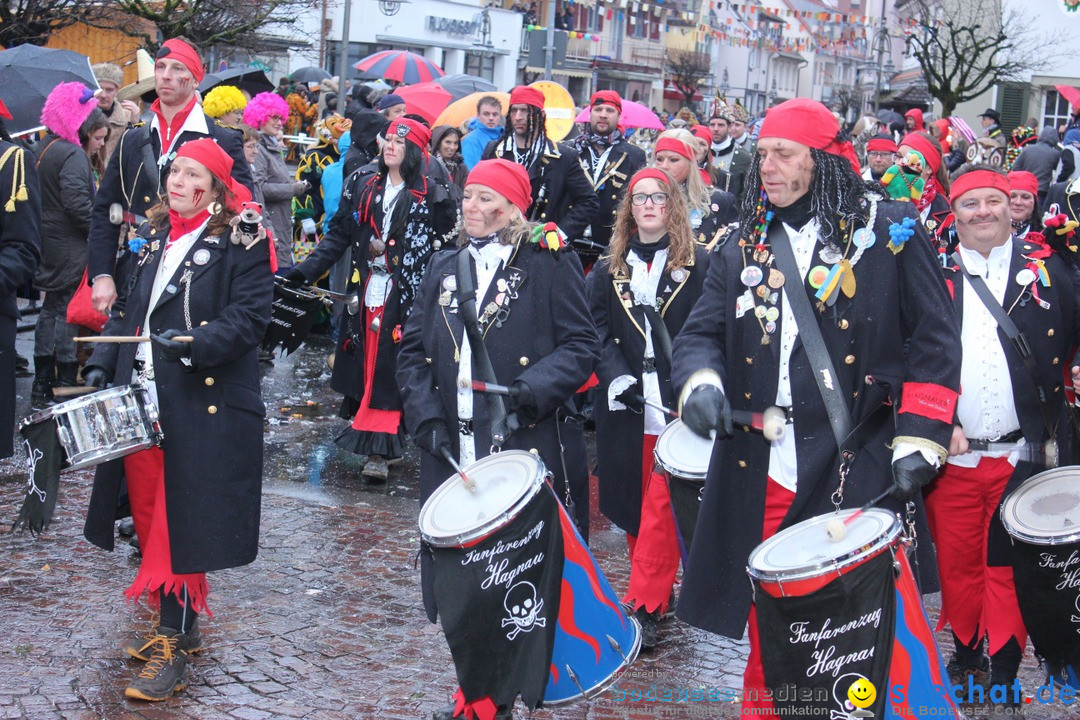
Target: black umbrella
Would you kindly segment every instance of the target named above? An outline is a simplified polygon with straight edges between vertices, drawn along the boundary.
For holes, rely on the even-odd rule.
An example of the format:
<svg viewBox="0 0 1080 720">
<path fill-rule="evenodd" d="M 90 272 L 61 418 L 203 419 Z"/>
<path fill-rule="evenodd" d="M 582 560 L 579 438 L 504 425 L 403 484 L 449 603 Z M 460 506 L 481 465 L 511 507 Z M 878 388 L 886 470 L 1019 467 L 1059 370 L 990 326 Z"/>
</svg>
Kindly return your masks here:
<svg viewBox="0 0 1080 720">
<path fill-rule="evenodd" d="M 326 79 L 332 78 L 332 75 L 324 69 L 312 66 L 308 66 L 297 70 L 290 74 L 290 78 L 293 82 L 304 83 L 316 83 Z"/>
<path fill-rule="evenodd" d="M 231 85 L 245 91 L 253 96 L 261 92 L 274 90 L 274 86 L 263 70 L 252 66 L 226 68 L 220 72 L 206 74 L 198 89 L 203 95 L 218 85 Z"/>
<path fill-rule="evenodd" d="M 899 124 L 903 125 L 905 121 L 903 116 L 894 110 L 883 108 L 877 112 L 876 117 L 883 123 L 887 125 Z"/>
<path fill-rule="evenodd" d="M 59 83 L 77 81 L 95 89 L 99 86 L 93 74 L 89 60 L 86 56 L 72 51 L 52 49 L 23 44 L 0 52 L 0 97 L 14 118 L 3 122 L 12 135 L 30 132 L 42 127 L 40 119 L 42 109 L 49 94 Z"/>
<path fill-rule="evenodd" d="M 451 102 L 476 92 L 491 92 L 497 89 L 495 84 L 482 78 L 468 74 L 458 73 L 437 78 L 433 80 L 451 94 Z"/>
</svg>

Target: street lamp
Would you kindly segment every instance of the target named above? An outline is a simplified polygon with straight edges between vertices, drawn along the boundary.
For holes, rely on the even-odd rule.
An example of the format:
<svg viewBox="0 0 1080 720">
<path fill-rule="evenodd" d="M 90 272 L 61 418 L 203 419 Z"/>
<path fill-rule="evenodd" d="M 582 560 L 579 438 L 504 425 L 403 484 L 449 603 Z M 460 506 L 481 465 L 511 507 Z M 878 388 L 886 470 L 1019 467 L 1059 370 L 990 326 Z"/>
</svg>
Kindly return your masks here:
<svg viewBox="0 0 1080 720">
<path fill-rule="evenodd" d="M 880 107 L 880 99 L 884 74 L 888 73 L 890 79 L 894 70 L 890 51 L 887 63 L 883 62 L 890 41 L 885 14 L 885 0 L 882 0 L 881 16 L 879 26 L 874 38 L 874 46 L 877 56 L 876 62 L 874 108 L 876 114 Z"/>
<path fill-rule="evenodd" d="M 772 80 L 771 87 L 768 96 L 769 106 L 771 107 L 775 102 L 777 98 L 777 82 L 775 76 Z"/>
<path fill-rule="evenodd" d="M 721 95 L 726 96 L 729 89 L 729 74 L 726 66 L 723 71 L 721 83 L 719 88 Z"/>
</svg>

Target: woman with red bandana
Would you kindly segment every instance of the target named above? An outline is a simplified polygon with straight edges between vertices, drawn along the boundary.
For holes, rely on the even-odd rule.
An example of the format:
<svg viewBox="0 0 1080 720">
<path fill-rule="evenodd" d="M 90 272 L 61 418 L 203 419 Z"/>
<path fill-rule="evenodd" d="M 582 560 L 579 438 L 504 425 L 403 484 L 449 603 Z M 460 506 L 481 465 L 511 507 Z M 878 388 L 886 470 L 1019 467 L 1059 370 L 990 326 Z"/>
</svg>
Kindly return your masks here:
<svg viewBox="0 0 1080 720">
<path fill-rule="evenodd" d="M 342 315 L 342 330 L 334 365 L 334 385 L 347 396 L 340 412 L 353 422 L 334 439 L 339 447 L 367 458 L 361 474 L 366 482 L 379 483 L 387 481 L 390 463 L 403 457 L 405 432 L 401 422 L 401 399 L 394 376 L 403 332 L 428 261 L 455 227 L 457 206 L 447 184 L 426 173 L 430 132 L 423 124 L 403 116 L 390 124 L 378 163 L 378 172 L 359 178 L 356 198 L 349 202 L 343 199 L 329 232 L 306 260 L 284 274 L 286 282 L 297 286 L 313 283 L 352 246 L 352 269 L 346 292 L 359 294 L 359 304 Z"/>
<path fill-rule="evenodd" d="M 676 129 L 663 132 L 658 138 L 654 147 L 653 164 L 671 177 L 683 192 L 689 206 L 689 218 L 694 239 L 698 244 L 713 247 L 721 240 L 727 225 L 738 220 L 734 196 L 722 190 L 712 188 L 704 181 L 697 162 L 697 138 L 688 130 Z"/>
<path fill-rule="evenodd" d="M 642 647 L 647 650 L 655 646 L 659 619 L 667 612 L 679 564 L 679 548 L 666 477 L 654 472 L 653 449 L 669 419 L 644 401 L 673 408 L 676 400 L 670 381 L 670 345 L 700 295 L 708 266 L 709 252 L 694 243 L 686 200 L 670 176 L 658 168 L 645 168 L 632 177 L 617 214 L 609 249 L 587 278 L 588 297 L 601 346 L 601 360 L 596 371 L 600 384 L 595 414 L 601 511 L 626 532 L 632 562 L 626 600 L 642 626 Z M 652 327 L 661 317 L 663 327 Z"/>
<path fill-rule="evenodd" d="M 233 161 L 213 139 L 205 138 L 180 145 L 169 169 L 165 196 L 129 245 L 135 262 L 123 311 L 117 305 L 104 330 L 105 335 L 141 336 L 150 342 L 98 344 L 83 373 L 88 385 L 144 383 L 159 412 L 163 444 L 98 466 L 84 532 L 90 542 L 111 551 L 118 498 L 124 476 L 143 556 L 137 575 L 125 594 L 132 601 L 147 593 L 149 606 L 160 612 L 160 624 L 125 650 L 146 664 L 124 693 L 131 699 L 162 701 L 186 686 L 188 656 L 201 647 L 197 614 L 209 611 L 206 572 L 249 564 L 257 555 L 263 459 L 263 415 L 256 350 L 269 322 L 273 291 L 266 240 L 248 246 L 232 242 L 229 221 L 251 195 L 230 176 Z"/>
</svg>

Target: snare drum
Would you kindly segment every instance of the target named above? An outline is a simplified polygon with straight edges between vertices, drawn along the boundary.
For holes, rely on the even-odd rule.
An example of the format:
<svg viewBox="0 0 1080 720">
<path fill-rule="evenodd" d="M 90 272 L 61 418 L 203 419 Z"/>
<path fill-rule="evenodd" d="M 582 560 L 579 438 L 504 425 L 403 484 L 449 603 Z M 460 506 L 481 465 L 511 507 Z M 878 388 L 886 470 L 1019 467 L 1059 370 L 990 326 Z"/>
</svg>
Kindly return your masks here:
<svg viewBox="0 0 1080 720">
<path fill-rule="evenodd" d="M 958 713 L 954 701 L 939 689 L 950 685 L 908 561 L 898 516 L 883 509 L 868 509 L 847 526 L 847 534 L 839 543 L 828 540 L 825 526 L 836 517 L 843 520 L 857 511 L 851 510 L 820 516 L 794 525 L 762 543 L 750 554 L 748 571 L 755 589 L 755 607 L 766 686 L 776 689 L 794 689 L 800 692 L 774 693 L 774 706 L 800 708 L 812 705 L 822 714 L 854 712 L 845 692 L 860 676 L 871 681 L 878 693 L 872 708 L 875 717 L 885 717 L 886 703 L 895 715 Z"/>
<path fill-rule="evenodd" d="M 294 352 L 310 332 L 320 310 L 323 306 L 323 300 L 316 294 L 302 289 L 287 287 L 280 282 L 274 282 L 274 298 L 271 308 L 271 319 L 262 343 L 265 350 L 273 350 L 277 345 L 281 345 L 285 353 Z"/>
<path fill-rule="evenodd" d="M 616 596 L 549 484 L 550 474 L 537 454 L 509 449 L 482 459 L 463 470 L 478 488 L 471 493 L 456 474 L 444 482 L 425 503 L 418 519 L 423 540 L 432 547 L 436 602 L 466 700 L 472 702 L 491 694 L 500 705 L 511 701 L 519 692 L 527 706 L 551 706 L 597 696 L 635 659 L 641 642 L 637 622 L 625 614 Z M 524 665 L 532 666 L 527 679 L 507 688 L 508 675 L 524 678 Z M 511 663 L 515 673 L 506 672 Z"/>
<path fill-rule="evenodd" d="M 159 422 L 158 412 L 145 387 L 138 383 L 102 390 L 55 405 L 26 417 L 22 422 L 20 430 L 44 423 L 53 423 L 64 454 L 63 470 L 80 469 L 123 457 L 159 444 L 163 437 Z"/>
<path fill-rule="evenodd" d="M 1080 560 L 1080 467 L 1068 466 L 1051 469 L 1031 477 L 1006 498 L 1000 509 L 1001 520 L 1012 541 L 1011 552 L 1018 605 L 1036 654 L 1052 665 L 1065 669 L 1071 685 L 1075 685 L 1076 669 L 1080 669 Z"/>
<path fill-rule="evenodd" d="M 700 507 L 701 499 L 713 449 L 713 441 L 697 435 L 678 418 L 667 425 L 658 438 L 654 451 L 654 456 L 657 466 L 666 474 L 684 567 L 687 562 Z"/>
</svg>

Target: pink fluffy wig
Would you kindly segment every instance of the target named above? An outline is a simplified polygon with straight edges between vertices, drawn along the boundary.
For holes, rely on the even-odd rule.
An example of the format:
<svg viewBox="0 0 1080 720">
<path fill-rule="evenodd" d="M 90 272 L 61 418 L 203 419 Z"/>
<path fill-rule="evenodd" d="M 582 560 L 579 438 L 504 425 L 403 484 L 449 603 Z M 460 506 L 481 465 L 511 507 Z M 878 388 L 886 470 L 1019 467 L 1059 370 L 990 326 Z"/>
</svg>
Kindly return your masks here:
<svg viewBox="0 0 1080 720">
<path fill-rule="evenodd" d="M 243 115 L 243 123 L 256 130 L 260 130 L 270 117 L 277 116 L 284 120 L 289 118 L 289 106 L 283 98 L 272 92 L 262 92 L 254 96 L 245 107 Z"/>
<path fill-rule="evenodd" d="M 51 91 L 43 107 L 41 118 L 42 123 L 51 133 L 78 146 L 82 143 L 79 137 L 79 129 L 98 105 L 92 89 L 79 82 L 66 82 L 58 85 Z"/>
</svg>

